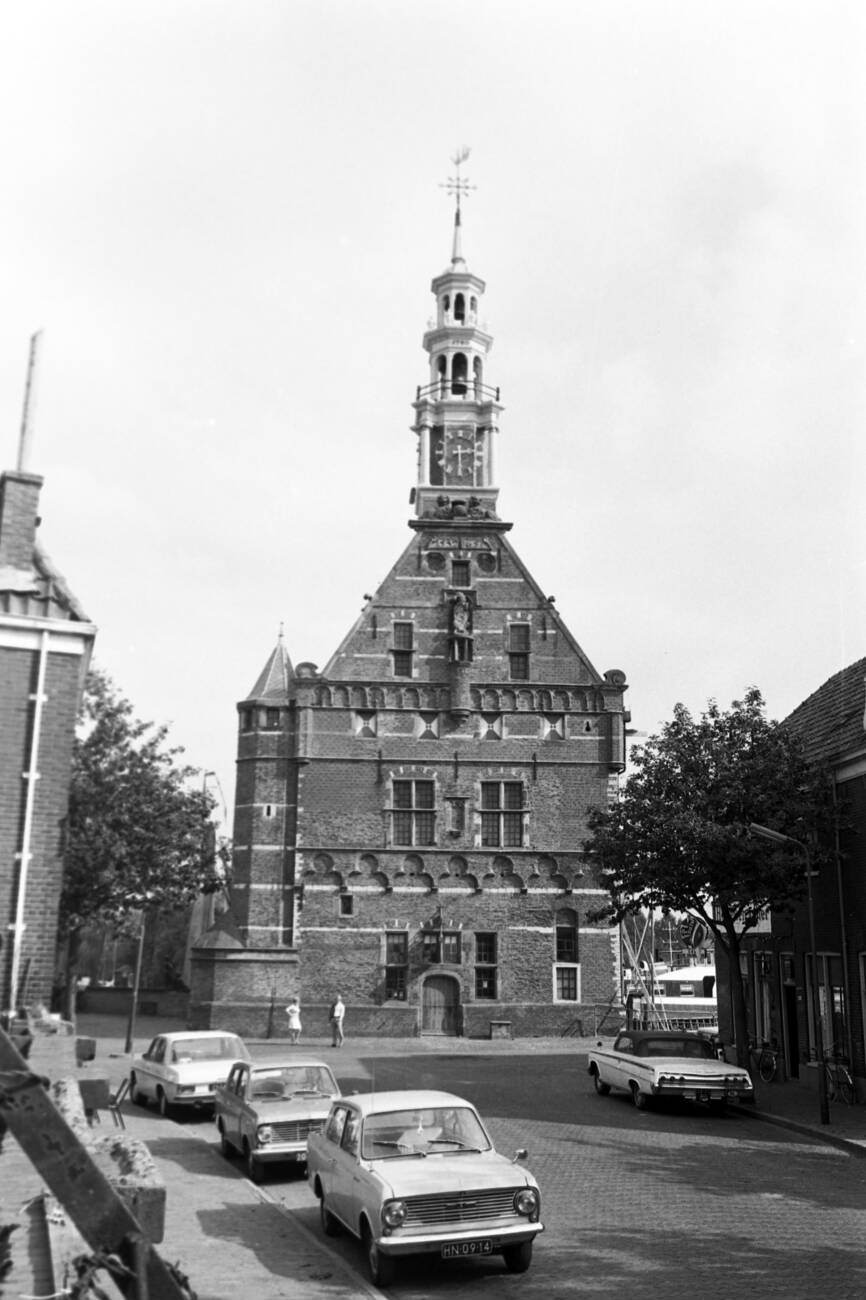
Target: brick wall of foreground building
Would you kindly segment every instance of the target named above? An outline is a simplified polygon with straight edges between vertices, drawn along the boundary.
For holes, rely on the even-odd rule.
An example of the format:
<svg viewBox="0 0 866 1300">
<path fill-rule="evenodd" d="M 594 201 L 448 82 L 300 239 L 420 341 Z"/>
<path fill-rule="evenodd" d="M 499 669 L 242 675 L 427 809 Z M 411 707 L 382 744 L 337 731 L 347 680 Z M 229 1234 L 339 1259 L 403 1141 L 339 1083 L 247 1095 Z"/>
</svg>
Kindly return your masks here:
<svg viewBox="0 0 866 1300">
<path fill-rule="evenodd" d="M 15 1000 L 50 1003 L 54 973 L 58 911 L 62 882 L 63 846 L 75 722 L 95 631 L 58 573 L 35 544 L 40 477 L 16 471 L 0 477 L 0 927 L 0 1008 L 8 1009 Z M 24 929 L 19 932 L 17 950 L 15 928 L 22 896 Z"/>
</svg>

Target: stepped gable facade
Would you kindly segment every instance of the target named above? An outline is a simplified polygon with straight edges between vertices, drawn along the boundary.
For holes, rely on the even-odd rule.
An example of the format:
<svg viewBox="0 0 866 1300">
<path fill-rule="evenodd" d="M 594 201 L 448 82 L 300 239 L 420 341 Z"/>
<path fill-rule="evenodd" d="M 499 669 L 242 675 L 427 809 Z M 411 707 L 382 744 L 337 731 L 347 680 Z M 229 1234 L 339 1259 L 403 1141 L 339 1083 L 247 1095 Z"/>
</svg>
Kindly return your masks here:
<svg viewBox="0 0 866 1300">
<path fill-rule="evenodd" d="M 292 664 L 281 637 L 249 696 L 240 703 L 232 897 L 240 945 L 220 947 L 218 935 L 194 962 L 193 1014 L 197 1022 L 261 1028 L 296 993 L 301 999 L 305 1032 L 325 1032 L 327 1005 L 338 990 L 347 1004 L 346 1032 L 389 1034 L 589 1033 L 619 995 L 617 933 L 588 919 L 603 897 L 582 854 L 588 809 L 614 794 L 625 760 L 625 676 L 620 670 L 598 672 L 510 543 L 511 524 L 499 518 L 494 456 L 502 405 L 486 374 L 492 340 L 479 316 L 485 285 L 463 260 L 458 202 L 449 267 L 432 281 L 436 313 L 423 338 L 430 370 L 413 403 L 419 465 L 408 544 L 326 666 Z"/>
</svg>

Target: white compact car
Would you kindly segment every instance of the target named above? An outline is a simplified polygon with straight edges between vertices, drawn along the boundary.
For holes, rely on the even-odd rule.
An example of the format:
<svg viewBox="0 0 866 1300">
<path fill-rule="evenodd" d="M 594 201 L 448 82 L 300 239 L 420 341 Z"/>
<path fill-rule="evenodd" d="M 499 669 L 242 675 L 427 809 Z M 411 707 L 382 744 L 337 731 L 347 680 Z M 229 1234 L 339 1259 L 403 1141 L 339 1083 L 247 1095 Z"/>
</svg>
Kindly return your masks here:
<svg viewBox="0 0 866 1300">
<path fill-rule="evenodd" d="M 530 1265 L 534 1237 L 542 1231 L 539 1188 L 533 1176 L 516 1162 L 527 1157 L 521 1149 L 512 1160 L 497 1153 L 472 1104 L 447 1092 L 413 1090 L 344 1097 L 334 1103 L 323 1131 L 308 1136 L 308 1181 L 320 1202 L 321 1223 L 327 1236 L 346 1229 L 363 1242 L 373 1284 L 388 1285 L 400 1256 L 427 1254 L 444 1260 L 501 1255 L 509 1272 L 524 1272 Z"/>
<path fill-rule="evenodd" d="M 250 1054 L 242 1039 L 235 1034 L 217 1030 L 202 1031 L 179 1031 L 157 1035 L 142 1055 L 134 1057 L 129 1077 L 130 1095 L 133 1102 L 144 1105 L 154 1100 L 164 1116 L 174 1107 L 213 1109 L 215 1102 L 215 1090 L 224 1083 L 235 1061 L 250 1061 Z"/>
</svg>

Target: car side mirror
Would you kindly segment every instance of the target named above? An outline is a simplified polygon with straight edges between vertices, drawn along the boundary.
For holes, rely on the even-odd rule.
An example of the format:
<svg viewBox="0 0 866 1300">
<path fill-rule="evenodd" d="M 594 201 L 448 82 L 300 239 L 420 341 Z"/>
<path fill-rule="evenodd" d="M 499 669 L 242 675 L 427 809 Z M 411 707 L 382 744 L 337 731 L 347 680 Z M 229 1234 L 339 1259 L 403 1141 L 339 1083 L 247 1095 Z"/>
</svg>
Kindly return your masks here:
<svg viewBox="0 0 866 1300">
<path fill-rule="evenodd" d="M 528 1151 L 524 1148 L 518 1148 L 515 1153 L 512 1162 L 513 1163 L 524 1161 L 528 1158 Z"/>
</svg>

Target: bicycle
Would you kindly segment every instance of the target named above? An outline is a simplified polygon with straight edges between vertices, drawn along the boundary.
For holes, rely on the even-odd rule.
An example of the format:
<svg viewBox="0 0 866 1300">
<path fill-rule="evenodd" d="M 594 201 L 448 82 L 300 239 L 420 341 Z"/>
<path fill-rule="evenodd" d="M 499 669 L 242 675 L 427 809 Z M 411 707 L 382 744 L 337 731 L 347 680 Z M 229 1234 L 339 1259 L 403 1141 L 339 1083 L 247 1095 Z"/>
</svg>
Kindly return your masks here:
<svg viewBox="0 0 866 1300">
<path fill-rule="evenodd" d="M 848 1068 L 847 1058 L 840 1054 L 834 1045 L 832 1054 L 826 1057 L 824 1063 L 828 1100 L 833 1101 L 838 1097 L 848 1105 L 856 1103 L 856 1089 L 851 1075 Z"/>
<path fill-rule="evenodd" d="M 779 1051 L 775 1046 L 764 1040 L 759 1048 L 754 1042 L 749 1044 L 751 1058 L 757 1069 L 760 1079 L 767 1084 L 775 1079 L 778 1068 Z"/>
</svg>

